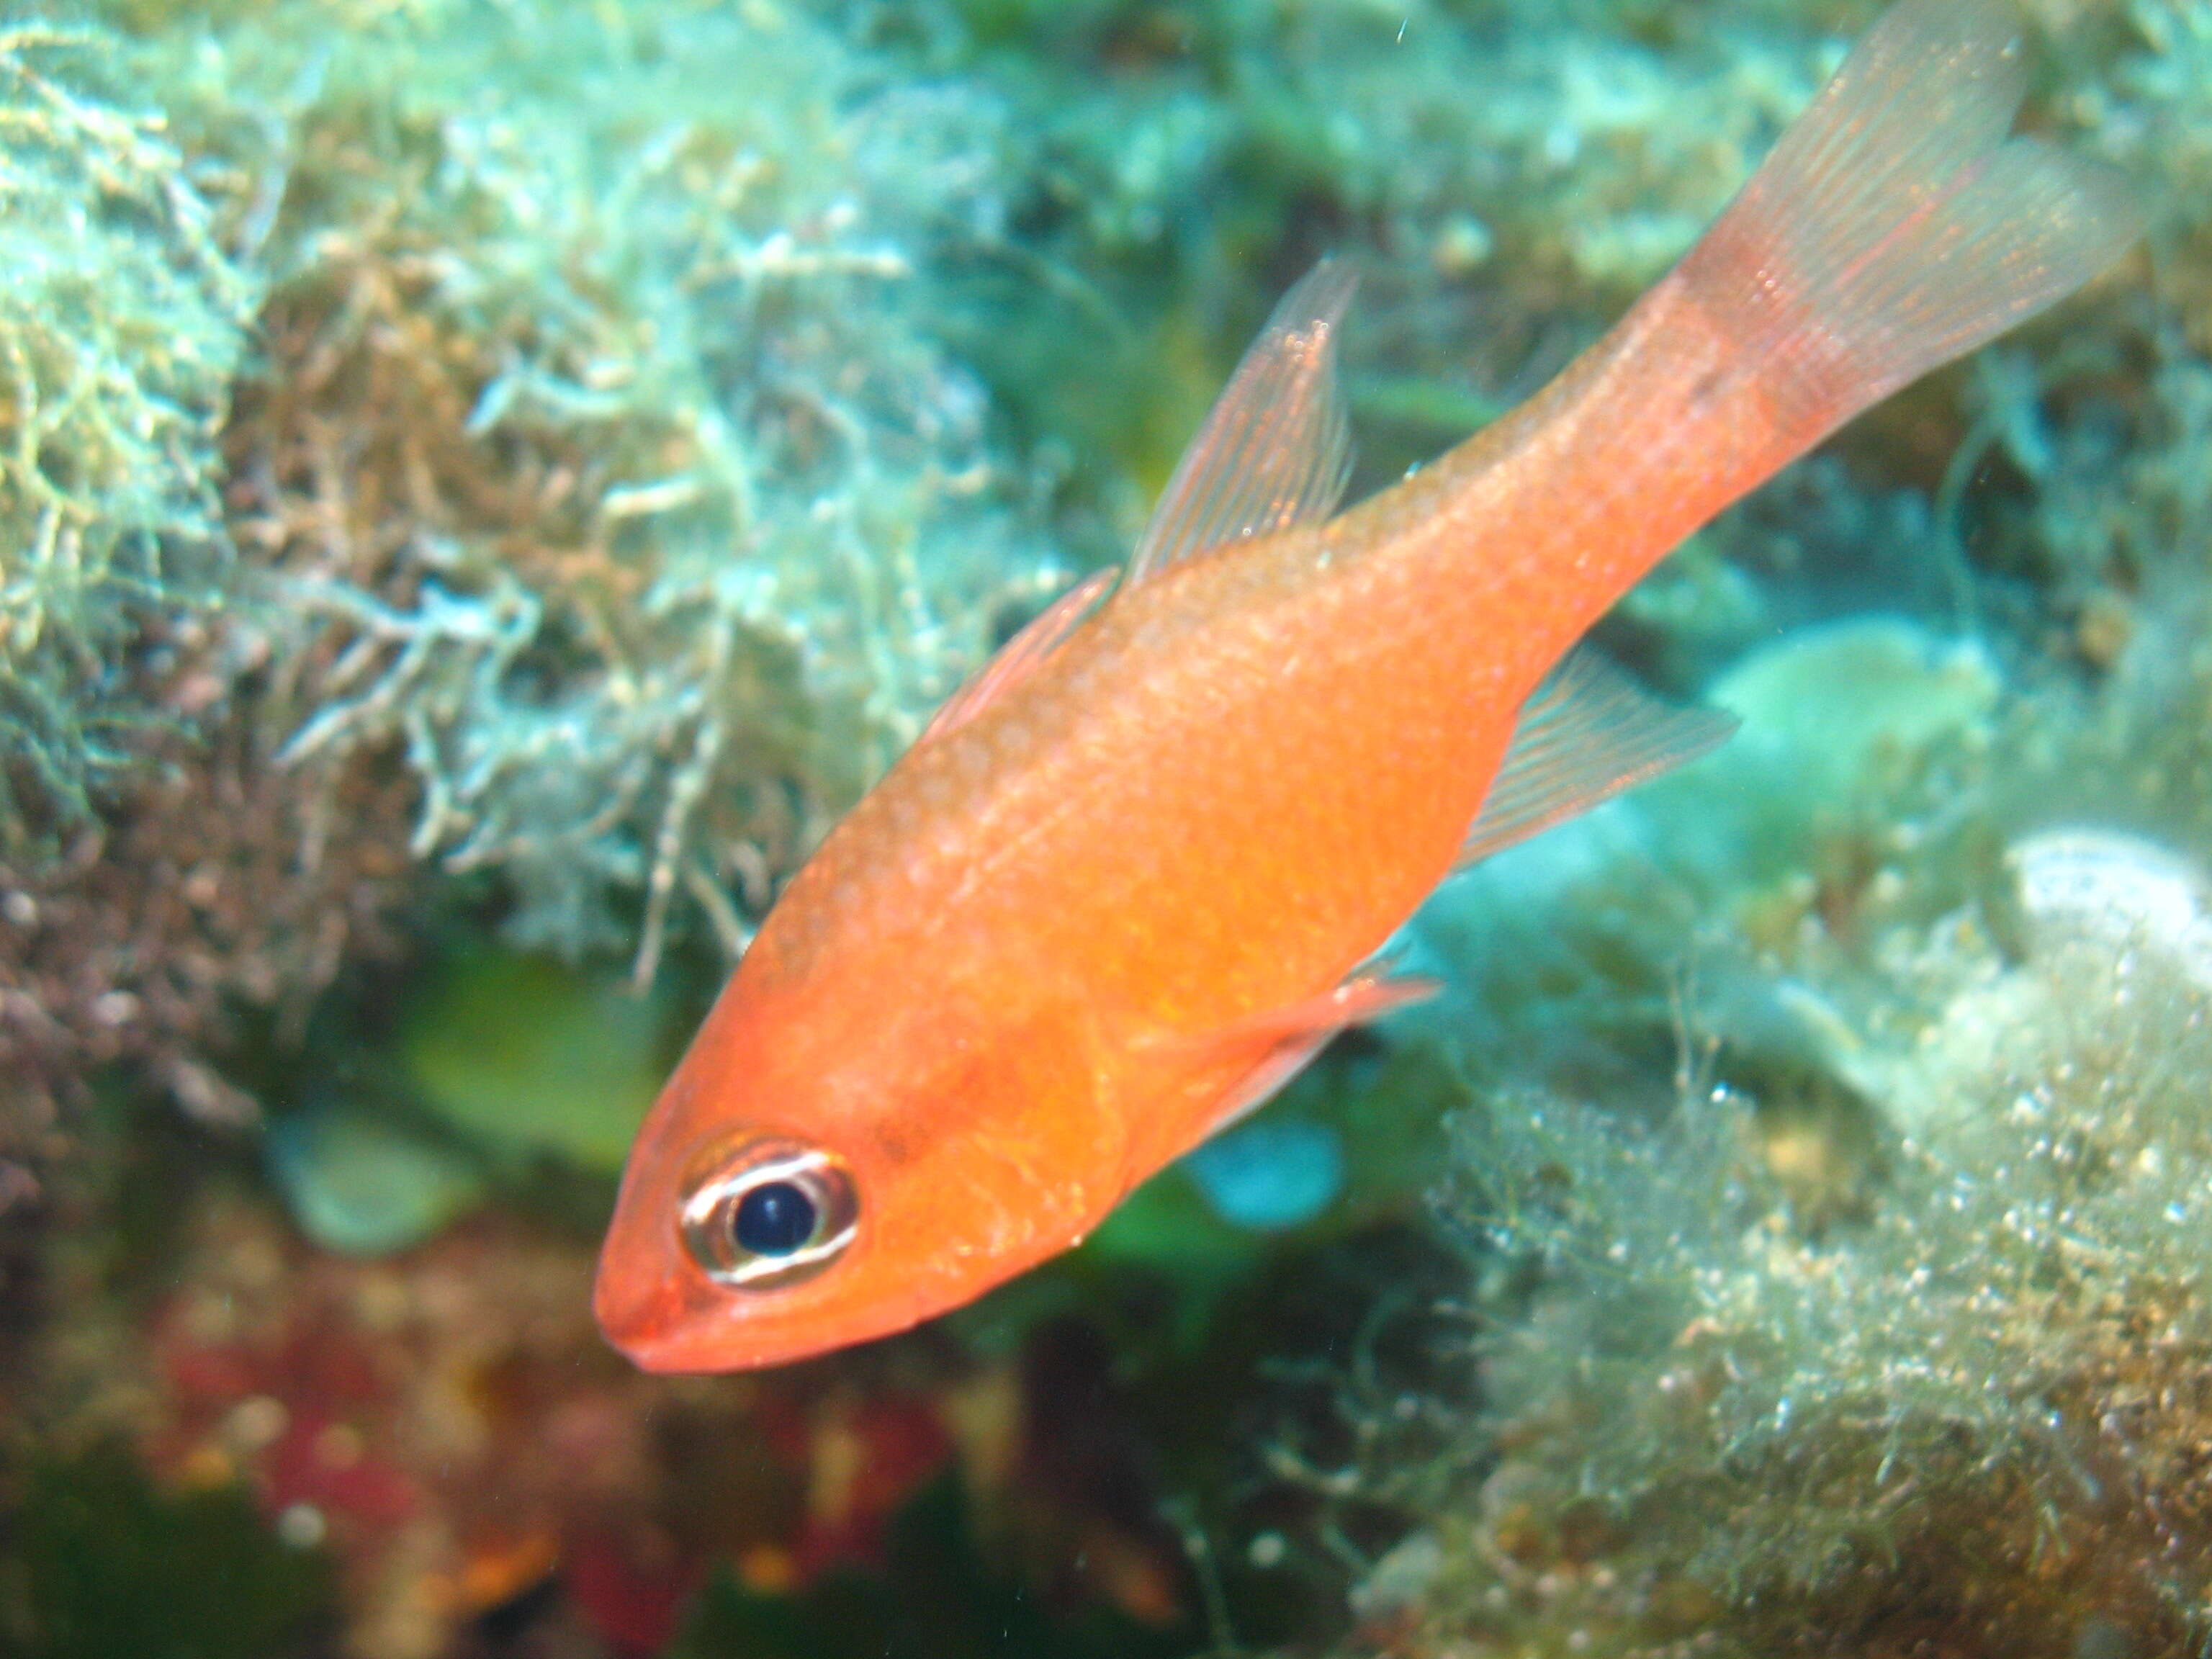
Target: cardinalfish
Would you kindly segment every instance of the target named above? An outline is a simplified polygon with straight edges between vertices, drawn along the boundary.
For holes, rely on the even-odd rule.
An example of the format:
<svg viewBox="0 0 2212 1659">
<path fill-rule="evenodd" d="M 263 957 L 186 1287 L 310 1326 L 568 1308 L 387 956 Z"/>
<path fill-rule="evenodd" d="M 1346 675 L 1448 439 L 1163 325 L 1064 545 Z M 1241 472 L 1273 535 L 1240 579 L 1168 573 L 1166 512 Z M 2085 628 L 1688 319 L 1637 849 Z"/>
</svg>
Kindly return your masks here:
<svg viewBox="0 0 2212 1659">
<path fill-rule="evenodd" d="M 1660 704 L 1575 645 L 1611 603 L 1690 532 L 1863 408 L 2077 289 L 2136 239 L 2138 216 L 2115 175 L 2010 130 L 2026 77 L 2016 22 L 1993 0 L 1906 0 L 1873 28 L 1701 240 L 1604 336 L 1534 398 L 1422 471 L 1342 513 L 1351 450 L 1335 356 L 1352 278 L 1325 263 L 1285 296 L 1182 460 L 1127 568 L 1076 585 L 961 690 L 788 884 L 639 1132 L 599 1268 L 594 1311 L 609 1340 L 650 1370 L 717 1370 L 784 1363 L 915 1325 L 1079 1243 L 1137 1182 L 1255 1107 L 1337 1032 L 1425 994 L 1378 953 L 1426 895 L 1454 871 L 1710 748 L 1728 729 L 1720 715 Z"/>
</svg>

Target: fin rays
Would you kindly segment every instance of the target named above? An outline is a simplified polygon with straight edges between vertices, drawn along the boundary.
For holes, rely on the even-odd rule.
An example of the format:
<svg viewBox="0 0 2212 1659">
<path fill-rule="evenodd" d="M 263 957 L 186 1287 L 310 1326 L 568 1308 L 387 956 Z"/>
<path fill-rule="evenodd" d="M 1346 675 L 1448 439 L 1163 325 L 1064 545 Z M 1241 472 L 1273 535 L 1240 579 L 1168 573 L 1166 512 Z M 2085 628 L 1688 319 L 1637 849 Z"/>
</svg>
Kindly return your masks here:
<svg viewBox="0 0 2212 1659">
<path fill-rule="evenodd" d="M 1702 307 L 1732 327 L 1741 359 L 1776 400 L 1790 447 L 1804 447 L 1862 407 L 2041 310 L 2109 265 L 2140 233 L 2142 215 L 2124 179 L 2110 169 L 2031 138 L 2007 137 L 2027 82 L 2018 20 L 1999 0 L 1902 0 L 1875 25 L 1675 273 Z"/>
<path fill-rule="evenodd" d="M 1677 708 L 1656 700 L 1596 652 L 1584 646 L 1570 655 L 1528 701 L 1498 773 L 1460 850 L 1455 867 L 1466 867 L 1717 746 L 1737 728 L 1735 716 L 1714 709 Z"/>
<path fill-rule="evenodd" d="M 1336 337 L 1358 280 L 1347 266 L 1325 259 L 1283 296 L 1181 459 L 1127 568 L 1130 586 L 1211 548 L 1325 518 L 1334 509 L 1349 479 L 1352 456 L 1349 425 L 1337 371 Z M 957 732 L 1036 671 L 1083 622 L 1118 574 L 1111 569 L 1096 573 L 1059 598 L 941 706 L 921 736 L 927 742 Z"/>
<path fill-rule="evenodd" d="M 1349 426 L 1336 369 L 1336 337 L 1358 279 L 1347 266 L 1325 259 L 1285 295 L 1187 449 L 1149 521 L 1129 567 L 1133 583 L 1210 548 L 1328 517 L 1340 501 L 1350 477 L 1352 450 Z"/>
<path fill-rule="evenodd" d="M 1285 1008 L 1273 1010 L 1198 1039 L 1201 1052 L 1254 1054 L 1249 1069 L 1225 1095 L 1220 1109 L 1195 1139 L 1208 1138 L 1257 1109 L 1310 1062 L 1330 1040 L 1346 1030 L 1433 996 L 1440 988 L 1437 981 L 1419 977 L 1389 977 L 1388 954 L 1358 971 L 1332 989 Z"/>
</svg>

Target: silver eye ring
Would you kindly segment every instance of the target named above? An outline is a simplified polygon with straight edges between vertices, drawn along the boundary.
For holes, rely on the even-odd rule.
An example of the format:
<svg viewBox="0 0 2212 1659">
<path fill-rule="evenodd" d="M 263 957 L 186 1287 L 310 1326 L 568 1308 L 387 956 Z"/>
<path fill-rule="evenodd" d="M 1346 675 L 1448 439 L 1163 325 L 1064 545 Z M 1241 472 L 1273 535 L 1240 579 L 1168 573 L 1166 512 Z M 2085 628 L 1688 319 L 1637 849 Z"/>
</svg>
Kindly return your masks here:
<svg viewBox="0 0 2212 1659">
<path fill-rule="evenodd" d="M 851 1243 L 858 1230 L 859 1201 L 850 1171 L 835 1155 L 800 1141 L 782 1137 L 750 1136 L 720 1144 L 696 1160 L 695 1177 L 686 1182 L 678 1226 L 691 1259 L 709 1278 L 726 1287 L 759 1290 L 785 1286 L 811 1277 L 833 1263 Z"/>
</svg>

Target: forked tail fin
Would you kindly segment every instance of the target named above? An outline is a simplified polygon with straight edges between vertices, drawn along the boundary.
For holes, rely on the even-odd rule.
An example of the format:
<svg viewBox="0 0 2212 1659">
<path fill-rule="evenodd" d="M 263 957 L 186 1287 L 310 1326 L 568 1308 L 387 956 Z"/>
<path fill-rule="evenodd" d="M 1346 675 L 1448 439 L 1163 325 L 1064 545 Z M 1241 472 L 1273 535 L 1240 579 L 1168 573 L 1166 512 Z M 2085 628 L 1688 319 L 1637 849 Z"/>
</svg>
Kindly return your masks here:
<svg viewBox="0 0 2212 1659">
<path fill-rule="evenodd" d="M 1673 284 L 1734 346 L 1732 372 L 1754 380 L 1774 434 L 1794 453 L 1903 384 L 1972 349 L 2076 289 L 2118 257 L 2142 231 L 2141 215 L 2127 184 L 2109 168 L 2009 131 L 2027 85 L 2019 21 L 1999 0 L 1902 0 L 1876 24 L 1674 275 Z"/>
<path fill-rule="evenodd" d="M 1880 398 L 2056 301 L 2117 258 L 2141 231 L 2141 212 L 2118 173 L 2033 139 L 2008 136 L 2027 78 L 2018 26 L 2002 0 L 1902 0 L 1875 26 L 1706 234 L 1612 330 L 1542 392 L 1376 506 L 1438 523 L 1431 540 L 1448 568 L 1464 568 L 1469 524 L 1505 526 L 1510 535 L 1484 541 L 1484 582 L 1467 586 L 1486 617 L 1515 616 L 1530 685 L 1625 591 L 1696 527 Z"/>
</svg>

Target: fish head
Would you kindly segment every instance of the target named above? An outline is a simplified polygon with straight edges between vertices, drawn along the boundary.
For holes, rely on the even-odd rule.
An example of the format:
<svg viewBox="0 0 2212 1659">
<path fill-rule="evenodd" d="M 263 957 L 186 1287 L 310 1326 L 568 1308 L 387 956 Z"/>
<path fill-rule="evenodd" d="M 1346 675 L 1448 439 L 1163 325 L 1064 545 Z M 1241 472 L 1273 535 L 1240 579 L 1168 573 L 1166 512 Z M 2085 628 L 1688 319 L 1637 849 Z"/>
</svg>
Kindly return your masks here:
<svg viewBox="0 0 2212 1659">
<path fill-rule="evenodd" d="M 915 977 L 757 993 L 741 966 L 650 1113 L 634 1146 L 599 1265 L 593 1312 L 606 1339 L 644 1370 L 665 1372 L 731 1370 L 783 1364 L 906 1328 L 954 1307 L 1079 1240 L 1127 1191 L 1128 1149 L 1120 1115 L 1103 1097 L 1094 1047 L 1073 1011 L 973 996 L 916 994 Z"/>
</svg>

